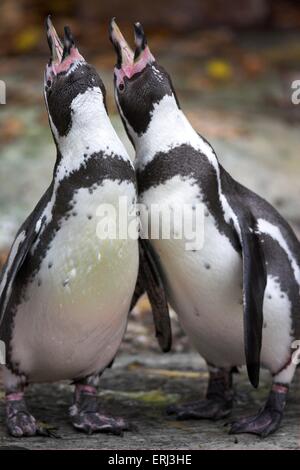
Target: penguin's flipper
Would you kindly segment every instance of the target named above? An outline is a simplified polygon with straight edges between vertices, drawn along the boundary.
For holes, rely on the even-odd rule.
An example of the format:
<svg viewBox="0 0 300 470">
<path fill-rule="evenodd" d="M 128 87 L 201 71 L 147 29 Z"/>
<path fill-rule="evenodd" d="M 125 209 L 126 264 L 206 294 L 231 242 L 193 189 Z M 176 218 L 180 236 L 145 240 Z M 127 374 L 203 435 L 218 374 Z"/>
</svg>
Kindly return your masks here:
<svg viewBox="0 0 300 470">
<path fill-rule="evenodd" d="M 243 294 L 244 316 L 244 338 L 246 362 L 249 380 L 256 389 L 259 383 L 260 361 L 260 356 L 262 341 L 263 315 L 263 304 L 265 289 L 267 281 L 267 274 L 264 253 L 262 247 L 262 242 L 256 228 L 256 221 L 251 212 L 238 213 L 239 236 L 242 248 L 243 268 Z"/>
<path fill-rule="evenodd" d="M 50 196 L 50 188 L 47 190 L 32 213 L 28 217 L 22 225 L 17 234 L 12 246 L 6 262 L 3 267 L 0 277 L 0 327 L 4 318 L 7 305 L 13 289 L 13 285 L 16 277 L 25 260 L 27 255 L 40 232 L 44 224 L 44 220 L 41 219 L 44 208 Z"/>
<path fill-rule="evenodd" d="M 171 324 L 170 320 L 168 304 L 166 295 L 160 274 L 156 262 L 155 255 L 149 241 L 145 239 L 139 239 L 139 244 L 140 266 L 136 290 L 133 297 L 132 306 L 133 307 L 138 298 L 146 291 L 151 305 L 156 333 L 157 340 L 163 352 L 167 352 L 171 349 L 172 339 Z"/>
</svg>

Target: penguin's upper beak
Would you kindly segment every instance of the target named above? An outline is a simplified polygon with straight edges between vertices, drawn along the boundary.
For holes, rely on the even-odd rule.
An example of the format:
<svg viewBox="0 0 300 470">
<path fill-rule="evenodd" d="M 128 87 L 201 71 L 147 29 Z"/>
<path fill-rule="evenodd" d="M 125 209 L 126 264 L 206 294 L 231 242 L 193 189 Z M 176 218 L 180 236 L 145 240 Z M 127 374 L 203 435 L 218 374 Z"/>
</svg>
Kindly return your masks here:
<svg viewBox="0 0 300 470">
<path fill-rule="evenodd" d="M 46 20 L 46 27 L 47 39 L 50 51 L 51 52 L 50 61 L 53 64 L 58 64 L 61 62 L 63 53 L 63 46 L 59 37 L 53 25 L 51 20 L 50 15 L 49 15 Z"/>
<path fill-rule="evenodd" d="M 51 54 L 49 62 L 46 67 L 45 78 L 47 82 L 52 81 L 53 77 L 59 73 L 64 71 L 68 71 L 72 64 L 77 61 L 84 61 L 84 59 L 76 47 L 74 39 L 70 29 L 68 26 L 65 26 L 64 31 L 64 38 L 62 43 L 53 25 L 49 15 L 46 20 L 46 27 L 47 39 Z"/>
<path fill-rule="evenodd" d="M 109 33 L 110 39 L 115 49 L 117 56 L 117 67 L 125 69 L 132 66 L 134 59 L 134 53 L 122 34 L 114 18 L 113 18 L 110 23 Z"/>
<path fill-rule="evenodd" d="M 110 21 L 110 27 L 109 31 L 110 39 L 117 53 L 117 62 L 115 72 L 117 76 L 117 81 L 120 83 L 124 77 L 130 78 L 137 73 L 142 71 L 146 65 L 155 61 L 155 60 L 149 49 L 144 31 L 142 26 L 139 22 L 134 24 L 135 42 L 135 52 L 131 49 L 121 32 L 114 18 Z"/>
</svg>

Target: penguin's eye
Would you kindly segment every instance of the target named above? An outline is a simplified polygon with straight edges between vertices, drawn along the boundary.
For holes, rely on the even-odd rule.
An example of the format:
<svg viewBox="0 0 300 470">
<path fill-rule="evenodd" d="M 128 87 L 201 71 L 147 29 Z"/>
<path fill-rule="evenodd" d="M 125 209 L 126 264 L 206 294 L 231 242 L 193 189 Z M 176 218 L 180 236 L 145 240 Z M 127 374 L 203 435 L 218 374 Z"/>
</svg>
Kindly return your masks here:
<svg viewBox="0 0 300 470">
<path fill-rule="evenodd" d="M 125 88 L 125 87 L 124 83 L 120 83 L 118 88 L 120 92 L 123 92 Z"/>
</svg>

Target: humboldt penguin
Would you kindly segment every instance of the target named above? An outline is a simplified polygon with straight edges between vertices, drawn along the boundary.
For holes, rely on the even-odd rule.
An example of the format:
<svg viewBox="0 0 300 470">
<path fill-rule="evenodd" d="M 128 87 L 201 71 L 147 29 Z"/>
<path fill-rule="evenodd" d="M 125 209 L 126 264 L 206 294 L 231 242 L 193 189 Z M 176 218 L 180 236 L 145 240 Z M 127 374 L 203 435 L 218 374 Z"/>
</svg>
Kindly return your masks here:
<svg viewBox="0 0 300 470">
<path fill-rule="evenodd" d="M 118 55 L 114 73 L 115 96 L 118 109 L 128 135 L 135 148 L 136 158 L 135 162 L 138 186 L 142 228 L 152 226 L 159 234 L 159 219 L 151 217 L 150 208 L 156 205 L 174 212 L 179 209 L 185 210 L 186 220 L 193 224 L 198 205 L 203 210 L 200 229 L 204 232 L 203 244 L 192 247 L 184 236 L 176 236 L 176 226 L 169 239 L 144 232 L 143 237 L 148 237 L 157 267 L 161 274 L 169 302 L 177 314 L 184 330 L 197 350 L 208 364 L 209 380 L 206 399 L 169 407 L 167 412 L 181 419 L 217 419 L 226 417 L 230 414 L 233 404 L 232 374 L 240 366 L 246 364 L 250 382 L 256 388 L 259 384 L 260 366 L 267 368 L 272 375 L 273 381 L 269 396 L 264 406 L 256 415 L 236 420 L 230 427 L 230 433 L 254 433 L 264 437 L 278 429 L 282 418 L 289 386 L 293 378 L 297 363 L 293 354 L 294 340 L 300 337 L 300 244 L 290 226 L 268 202 L 233 179 L 219 162 L 211 145 L 196 132 L 182 111 L 169 74 L 158 63 L 150 50 L 141 23 L 135 23 L 135 52 L 130 47 L 113 19 L 110 25 L 110 38 Z"/>
<path fill-rule="evenodd" d="M 118 214 L 120 198 L 126 201 L 124 217 L 128 211 L 135 220 L 136 188 L 135 172 L 129 156 L 114 130 L 107 113 L 104 86 L 96 70 L 85 60 L 76 47 L 71 31 L 66 27 L 62 43 L 48 17 L 46 24 L 51 57 L 45 71 L 44 95 L 51 129 L 57 150 L 57 156 L 51 184 L 17 233 L 1 275 L 0 294 L 0 339 L 5 343 L 7 352 L 6 365 L 1 367 L 6 396 L 6 418 L 8 431 L 15 437 L 30 436 L 43 431 L 28 409 L 24 397 L 24 389 L 27 384 L 58 381 L 64 379 L 71 380 L 75 385 L 74 401 L 70 409 L 70 419 L 75 428 L 88 433 L 99 431 L 121 434 L 128 426 L 124 419 L 108 416 L 99 409 L 96 393 L 100 375 L 115 357 L 126 329 L 128 314 L 137 278 L 139 257 L 137 237 L 105 237 L 99 228 L 101 208 L 108 206 L 113 209 L 109 221 L 115 222 L 114 211 Z"/>
</svg>

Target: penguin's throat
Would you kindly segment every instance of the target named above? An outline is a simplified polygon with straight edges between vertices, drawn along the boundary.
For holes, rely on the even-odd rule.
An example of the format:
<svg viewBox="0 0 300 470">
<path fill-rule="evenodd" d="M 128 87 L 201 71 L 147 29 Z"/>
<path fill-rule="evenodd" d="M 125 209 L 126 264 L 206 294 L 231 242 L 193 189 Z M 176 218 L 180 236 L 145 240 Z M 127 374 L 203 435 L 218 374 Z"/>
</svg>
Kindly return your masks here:
<svg viewBox="0 0 300 470">
<path fill-rule="evenodd" d="M 102 95 L 99 88 L 87 89 L 85 93 L 77 95 L 71 103 L 69 116 L 66 117 L 69 121 L 68 129 L 65 135 L 61 135 L 50 115 L 50 122 L 58 150 L 61 156 L 69 158 L 76 159 L 103 149 L 104 142 L 111 141 L 114 134 L 114 132 L 106 111 Z"/>
<path fill-rule="evenodd" d="M 131 63 L 127 62 L 120 68 L 115 68 L 116 82 L 117 86 L 123 83 L 125 78 L 131 79 L 135 75 L 143 71 L 146 67 L 148 65 L 154 62 L 155 60 L 148 47 L 147 47 L 140 56 L 139 58 Z"/>
<path fill-rule="evenodd" d="M 178 133 L 185 133 L 187 125 L 187 119 L 179 107 L 174 95 L 171 95 L 164 95 L 162 99 L 153 105 L 153 109 L 148 114 L 148 119 L 147 127 L 144 132 L 140 133 L 136 132 L 133 127 L 129 125 L 128 127 L 135 144 L 136 151 L 140 150 L 143 154 L 143 148 L 147 148 L 148 144 L 152 144 L 159 141 L 162 141 L 166 144 L 171 144 Z"/>
</svg>

